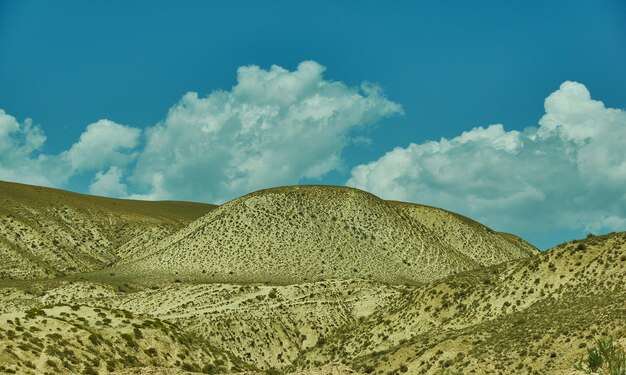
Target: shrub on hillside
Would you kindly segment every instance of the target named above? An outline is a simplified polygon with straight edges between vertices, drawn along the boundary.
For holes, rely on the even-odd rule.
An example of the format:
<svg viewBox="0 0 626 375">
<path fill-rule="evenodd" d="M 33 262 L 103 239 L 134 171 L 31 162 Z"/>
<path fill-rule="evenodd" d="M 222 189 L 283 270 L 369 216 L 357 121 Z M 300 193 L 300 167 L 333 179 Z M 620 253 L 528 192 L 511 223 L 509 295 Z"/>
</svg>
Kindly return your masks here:
<svg viewBox="0 0 626 375">
<path fill-rule="evenodd" d="M 597 340 L 595 346 L 587 350 L 587 354 L 580 359 L 574 366 L 577 369 L 589 374 L 625 375 L 626 375 L 626 351 L 622 348 L 615 345 L 612 338 L 608 338 L 603 340 Z"/>
</svg>

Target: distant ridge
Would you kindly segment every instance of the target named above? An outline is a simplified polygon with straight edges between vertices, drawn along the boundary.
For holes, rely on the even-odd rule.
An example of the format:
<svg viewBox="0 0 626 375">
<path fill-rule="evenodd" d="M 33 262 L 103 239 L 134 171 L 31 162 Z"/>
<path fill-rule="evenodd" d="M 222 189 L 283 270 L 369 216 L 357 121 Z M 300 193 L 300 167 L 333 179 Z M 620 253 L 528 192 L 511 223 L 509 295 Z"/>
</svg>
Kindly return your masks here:
<svg viewBox="0 0 626 375">
<path fill-rule="evenodd" d="M 174 277 L 186 279 L 226 282 L 267 282 L 289 284 L 330 279 L 362 278 L 387 283 L 422 283 L 459 272 L 514 259 L 527 257 L 537 253 L 536 249 L 522 240 L 511 241 L 509 236 L 500 234 L 474 221 L 443 210 L 405 203 L 385 201 L 369 193 L 354 188 L 330 186 L 302 185 L 260 190 L 228 202 L 146 251 L 144 258 L 121 265 L 118 271 L 127 276 L 148 272 L 155 277 Z"/>
<path fill-rule="evenodd" d="M 188 223 L 212 210 L 215 206 L 197 203 L 165 201 L 155 202 L 115 199 L 86 195 L 50 188 L 0 181 L 0 271 L 0 278 L 17 278 L 24 279 L 48 277 L 95 270 L 109 265 L 178 230 Z"/>
</svg>

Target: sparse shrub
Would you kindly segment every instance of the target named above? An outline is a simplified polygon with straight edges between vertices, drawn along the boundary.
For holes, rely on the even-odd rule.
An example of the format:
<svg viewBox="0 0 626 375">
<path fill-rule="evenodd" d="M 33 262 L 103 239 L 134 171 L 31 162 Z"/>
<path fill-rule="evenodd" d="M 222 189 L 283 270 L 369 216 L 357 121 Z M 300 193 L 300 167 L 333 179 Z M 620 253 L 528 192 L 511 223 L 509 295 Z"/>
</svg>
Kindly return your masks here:
<svg viewBox="0 0 626 375">
<path fill-rule="evenodd" d="M 277 292 L 276 288 L 272 288 L 268 294 L 268 297 L 274 299 L 277 297 Z"/>
<path fill-rule="evenodd" d="M 202 368 L 202 372 L 207 374 L 211 374 L 215 372 L 216 368 L 213 364 L 207 364 Z"/>
<path fill-rule="evenodd" d="M 548 269 L 553 272 L 556 271 L 557 268 L 555 264 L 551 262 L 548 265 Z"/>
<path fill-rule="evenodd" d="M 196 364 L 183 363 L 182 368 L 183 370 L 193 372 L 198 372 L 200 369 L 198 365 Z"/>
<path fill-rule="evenodd" d="M 127 366 L 132 367 L 136 367 L 140 365 L 141 363 L 137 357 L 135 356 L 129 355 L 122 357 L 122 362 Z"/>
<path fill-rule="evenodd" d="M 117 364 L 116 360 L 111 359 L 113 360 L 108 360 L 106 366 L 107 371 L 111 372 L 115 370 Z"/>
<path fill-rule="evenodd" d="M 90 334 L 88 337 L 89 341 L 95 346 L 98 346 L 100 343 L 100 341 L 97 335 L 93 334 Z"/>
<path fill-rule="evenodd" d="M 138 346 L 136 342 L 131 335 L 125 333 L 120 335 L 126 342 L 129 347 L 133 348 L 137 348 Z"/>
<path fill-rule="evenodd" d="M 321 347 L 326 343 L 326 339 L 322 337 L 321 337 L 317 340 L 316 345 L 317 348 Z"/>
<path fill-rule="evenodd" d="M 133 330 L 135 337 L 138 340 L 143 338 L 143 335 L 140 329 L 136 327 Z"/>
<path fill-rule="evenodd" d="M 26 310 L 26 314 L 25 318 L 28 319 L 32 319 L 36 317 L 37 316 L 44 316 L 47 314 L 41 309 L 36 308 L 32 308 L 27 311 Z"/>
</svg>

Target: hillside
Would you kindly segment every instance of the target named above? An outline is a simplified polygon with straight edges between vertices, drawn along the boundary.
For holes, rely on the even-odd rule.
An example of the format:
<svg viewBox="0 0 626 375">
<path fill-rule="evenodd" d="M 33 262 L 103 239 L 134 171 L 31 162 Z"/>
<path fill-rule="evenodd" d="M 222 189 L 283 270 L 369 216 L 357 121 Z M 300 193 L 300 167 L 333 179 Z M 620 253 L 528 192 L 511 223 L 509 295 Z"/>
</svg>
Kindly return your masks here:
<svg viewBox="0 0 626 375">
<path fill-rule="evenodd" d="M 54 189 L 0 181 L 0 268 L 0 278 L 40 278 L 89 271 L 101 268 L 128 257 L 175 232 L 187 224 L 210 211 L 215 206 L 185 202 L 150 202 L 105 198 L 80 194 Z"/>
<path fill-rule="evenodd" d="M 496 232 L 489 228 L 467 217 L 435 207 L 395 201 L 387 202 L 394 206 L 410 220 L 414 220 L 431 231 L 433 236 L 446 245 L 463 253 L 480 266 L 488 266 L 515 259 L 536 255 L 538 250 L 520 238 L 512 234 Z"/>
<path fill-rule="evenodd" d="M 387 285 L 364 280 L 327 281 L 284 286 L 257 284 L 248 285 L 165 282 L 148 286 L 131 283 L 112 284 L 58 279 L 23 281 L 0 290 L 0 355 L 8 369 L 20 369 L 19 374 L 32 372 L 31 366 L 54 373 L 48 358 L 59 368 L 85 369 L 99 359 L 101 370 L 112 360 L 119 374 L 131 366 L 145 366 L 136 373 L 155 374 L 182 374 L 191 369 L 218 363 L 230 369 L 210 367 L 212 373 L 257 368 L 247 374 L 281 373 L 310 375 L 363 373 L 386 374 L 472 374 L 574 374 L 573 365 L 597 339 L 614 337 L 619 345 L 626 346 L 626 233 L 617 233 L 564 244 L 539 255 L 462 273 L 422 285 Z M 54 340 L 66 340 L 73 355 L 46 351 Z M 105 344 L 92 346 L 88 335 L 103 336 Z M 152 330 L 157 321 L 171 334 L 161 337 L 163 329 Z M 61 337 L 49 336 L 51 327 L 59 326 Z M 145 354 L 152 346 L 158 351 L 156 358 Z M 134 330 L 141 328 L 142 339 L 136 339 Z"/>
<path fill-rule="evenodd" d="M 538 251 L 522 240 L 514 241 L 477 223 L 442 210 L 427 210 L 421 206 L 388 202 L 366 192 L 351 188 L 327 186 L 293 186 L 258 191 L 226 203 L 173 235 L 163 240 L 143 258 L 117 268 L 112 272 L 129 277 L 138 274 L 150 273 L 154 277 L 188 280 L 232 283 L 267 282 L 278 284 L 289 284 L 334 279 L 359 278 L 394 284 L 425 282 L 482 266 L 533 255 Z"/>
<path fill-rule="evenodd" d="M 115 200 L 17 184 L 2 184 L 1 224 L 4 253 L 30 255 L 1 269 L 22 278 L 0 277 L 0 373 L 36 374 L 43 373 L 191 374 L 195 372 L 248 375 L 277 374 L 323 375 L 334 374 L 579 374 L 572 367 L 598 339 L 614 339 L 616 345 L 626 347 L 626 233 L 616 233 L 570 242 L 541 253 L 514 235 L 494 231 L 466 217 L 434 207 L 384 200 L 352 188 L 309 186 L 275 188 L 255 192 L 217 207 L 175 202 L 144 202 Z"/>
<path fill-rule="evenodd" d="M 319 347 L 312 349 L 298 359 L 296 368 L 315 367 L 322 363 L 343 362 L 368 373 L 381 374 L 407 372 L 412 374 L 467 373 L 501 373 L 572 374 L 572 364 L 583 355 L 596 339 L 614 337 L 626 347 L 626 233 L 615 233 L 564 244 L 535 257 L 456 275 L 414 289 L 359 323 L 343 329 Z"/>
<path fill-rule="evenodd" d="M 183 331 L 175 325 L 161 320 L 138 317 L 127 311 L 74 305 L 56 305 L 30 309 L 25 312 L 0 315 L 0 373 L 40 374 L 44 373 L 76 373 L 95 374 L 107 372 L 122 368 L 146 366 L 178 367 L 192 371 L 235 372 L 253 368 L 211 345 L 205 340 Z"/>
<path fill-rule="evenodd" d="M 130 311 L 134 313 L 171 322 L 200 337 L 204 337 L 217 347 L 227 350 L 242 361 L 252 363 L 260 369 L 281 369 L 291 364 L 303 350 L 313 347 L 318 341 L 346 325 L 356 322 L 396 299 L 406 290 L 405 286 L 390 286 L 362 280 L 347 280 L 321 282 L 286 286 L 214 284 L 194 284 L 176 283 L 148 288 L 131 293 L 123 293 L 105 284 L 82 282 L 68 284 L 48 290 L 45 296 L 33 303 L 67 303 L 89 304 L 96 300 L 99 306 Z"/>
<path fill-rule="evenodd" d="M 108 284 L 83 281 L 47 280 L 23 282 L 20 287 L 0 288 L 0 357 L 6 352 L 14 336 L 21 338 L 24 331 L 33 332 L 49 329 L 42 319 L 51 319 L 54 311 L 68 312 L 69 307 L 84 306 L 76 314 L 88 316 L 94 308 L 106 312 L 107 316 L 118 314 L 144 320 L 160 322 L 178 333 L 192 336 L 197 344 L 187 349 L 194 349 L 201 343 L 209 346 L 212 352 L 226 353 L 231 363 L 247 364 L 249 368 L 255 367 L 263 373 L 269 370 L 281 370 L 292 364 L 304 350 L 311 348 L 342 327 L 358 322 L 406 293 L 408 286 L 392 286 L 361 280 L 331 281 L 287 286 L 171 283 L 147 288 L 130 284 L 116 286 Z M 110 330 L 109 334 L 118 336 L 109 340 L 114 347 L 88 348 L 90 352 L 100 358 L 116 357 L 123 350 L 125 341 L 119 340 L 119 334 L 134 330 L 135 321 L 120 321 L 101 327 L 101 322 L 95 320 L 83 323 L 77 328 L 88 331 Z M 13 323 L 4 320 L 17 316 L 21 317 L 44 308 L 46 315 L 41 319 L 29 321 L 29 326 L 10 337 L 5 332 L 13 329 Z M 36 362 L 40 351 L 34 356 L 22 350 L 17 357 L 8 362 L 16 366 L 31 361 Z M 143 366 L 163 366 L 180 369 L 183 363 L 157 361 L 151 362 L 144 359 L 140 360 Z M 137 340 L 137 346 L 132 345 L 129 349 L 133 355 L 150 347 L 145 341 Z M 303 370 L 303 374 L 349 373 L 340 369 L 333 373 L 314 368 Z M 81 357 L 74 369 L 87 364 L 91 366 L 89 357 Z M 81 319 L 56 312 L 64 318 L 81 323 Z M 128 363 L 121 361 L 116 368 L 129 367 Z M 23 339 L 27 342 L 31 338 L 27 333 Z M 76 340 L 72 345 L 79 347 L 80 341 Z M 73 331 L 69 325 L 66 332 Z"/>
</svg>

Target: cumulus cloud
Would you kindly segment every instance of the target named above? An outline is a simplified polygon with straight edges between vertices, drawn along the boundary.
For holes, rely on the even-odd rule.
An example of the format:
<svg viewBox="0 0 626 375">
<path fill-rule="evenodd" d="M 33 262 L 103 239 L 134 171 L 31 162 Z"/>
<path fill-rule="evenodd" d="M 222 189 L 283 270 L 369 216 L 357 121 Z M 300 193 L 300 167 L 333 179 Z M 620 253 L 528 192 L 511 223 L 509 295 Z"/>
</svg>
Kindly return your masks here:
<svg viewBox="0 0 626 375">
<path fill-rule="evenodd" d="M 26 119 L 23 123 L 19 123 L 16 118 L 8 114 L 0 108 L 0 180 L 4 180 L 48 186 L 58 185 L 67 179 L 67 174 L 58 158 L 41 154 L 40 150 L 44 145 L 46 138 L 42 130 L 33 124 L 31 119 Z"/>
<path fill-rule="evenodd" d="M 540 119 L 538 127 L 531 127 L 521 131 L 506 131 L 501 124 L 475 128 L 452 138 L 395 148 L 377 160 L 354 168 L 346 185 L 368 190 L 385 198 L 411 201 L 438 206 L 469 215 L 497 229 L 529 234 L 565 229 L 594 231 L 601 230 L 624 230 L 626 221 L 626 146 L 626 114 L 625 110 L 606 108 L 602 102 L 592 99 L 586 87 L 580 83 L 567 81 L 545 100 L 545 115 Z"/>
<path fill-rule="evenodd" d="M 137 146 L 141 132 L 139 129 L 118 124 L 108 120 L 102 119 L 87 126 L 85 131 L 81 135 L 78 141 L 63 155 L 74 169 L 79 170 L 94 170 L 110 166 L 124 166 L 133 160 L 137 154 L 131 151 Z"/>
<path fill-rule="evenodd" d="M 101 120 L 87 126 L 77 142 L 68 150 L 56 155 L 47 154 L 41 151 L 47 138 L 40 127 L 33 125 L 32 120 L 27 118 L 22 124 L 14 117 L 0 109 L 0 180 L 3 180 L 55 187 L 64 187 L 76 174 L 108 169 L 107 173 L 100 171 L 94 177 L 94 184 L 89 188 L 91 192 L 98 192 L 104 195 L 122 196 L 125 189 L 121 184 L 114 189 L 112 183 L 114 176 L 122 177 L 121 170 L 117 167 L 122 167 L 133 161 L 138 154 L 133 150 L 138 144 L 141 130 L 117 124 L 108 120 Z"/>
<path fill-rule="evenodd" d="M 21 122 L 0 109 L 0 179 L 65 188 L 76 175 L 90 180 L 89 193 L 139 199 L 183 199 L 218 203 L 260 188 L 297 183 L 303 179 L 315 179 L 342 168 L 342 153 L 347 144 L 368 143 L 359 130 L 385 117 L 403 113 L 401 106 L 387 99 L 376 85 L 366 83 L 353 87 L 323 78 L 324 67 L 314 61 L 302 62 L 293 72 L 275 65 L 266 70 L 256 66 L 239 67 L 236 86 L 227 91 L 214 91 L 204 97 L 190 91 L 171 108 L 164 120 L 144 131 L 103 119 L 89 125 L 70 149 L 53 156 L 42 152 L 46 138 L 42 130 L 28 119 Z M 347 185 L 368 190 L 384 198 L 418 202 L 442 207 L 465 214 L 500 230 L 508 230 L 525 235 L 558 230 L 624 230 L 626 223 L 626 146 L 626 114 L 624 110 L 608 108 L 601 102 L 593 99 L 585 86 L 575 82 L 565 82 L 545 100 L 545 114 L 536 126 L 521 131 L 507 130 L 500 124 L 478 127 L 452 138 L 395 148 L 377 160 L 353 168 Z"/>
<path fill-rule="evenodd" d="M 266 70 L 254 65 L 241 67 L 237 70 L 237 84 L 228 91 L 214 91 L 203 97 L 193 92 L 186 93 L 169 111 L 164 120 L 144 131 L 103 119 L 89 125 L 71 148 L 56 155 L 47 155 L 41 152 L 46 136 L 27 119 L 22 125 L 3 111 L 0 120 L 0 178 L 61 187 L 76 176 L 92 179 L 88 190 L 95 195 L 126 196 L 137 199 L 179 199 L 214 202 L 221 202 L 251 191 L 270 186 L 298 183 L 303 178 L 316 179 L 342 167 L 342 150 L 349 144 L 363 144 L 369 141 L 358 131 L 384 117 L 402 113 L 402 106 L 387 99 L 376 85 L 365 82 L 358 87 L 350 87 L 343 83 L 324 79 L 324 66 L 312 61 L 304 61 L 293 72 L 275 65 Z"/>
<path fill-rule="evenodd" d="M 106 172 L 101 171 L 97 172 L 92 182 L 89 187 L 90 194 L 112 197 L 127 197 L 127 190 L 126 186 L 122 181 L 123 171 L 119 168 L 114 166 L 109 168 Z"/>
<path fill-rule="evenodd" d="M 146 145 L 139 158 L 131 181 L 152 198 L 164 198 L 191 199 L 218 202 L 264 187 L 297 183 L 303 178 L 318 178 L 341 167 L 341 153 L 353 132 L 384 117 L 403 112 L 400 105 L 386 99 L 377 86 L 365 82 L 359 88 L 349 87 L 343 83 L 323 79 L 324 66 L 312 61 L 300 63 L 294 72 L 275 65 L 267 71 L 255 65 L 238 68 L 236 85 L 229 91 L 215 91 L 204 97 L 192 92 L 185 94 L 179 102 L 171 108 L 164 121 L 146 131 Z"/>
</svg>

